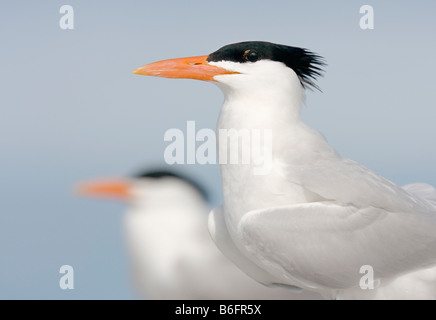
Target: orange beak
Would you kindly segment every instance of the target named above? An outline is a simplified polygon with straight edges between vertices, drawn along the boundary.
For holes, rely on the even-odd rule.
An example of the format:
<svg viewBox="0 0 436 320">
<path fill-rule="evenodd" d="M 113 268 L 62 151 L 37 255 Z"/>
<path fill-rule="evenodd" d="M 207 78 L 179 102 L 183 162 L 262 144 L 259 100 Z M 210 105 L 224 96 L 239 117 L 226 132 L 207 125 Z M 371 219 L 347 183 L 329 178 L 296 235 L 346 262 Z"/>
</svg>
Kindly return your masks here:
<svg viewBox="0 0 436 320">
<path fill-rule="evenodd" d="M 114 180 L 98 181 L 88 182 L 80 184 L 76 189 L 77 193 L 82 196 L 99 197 L 109 198 L 126 201 L 130 199 L 131 195 L 130 193 L 131 187 L 131 183 L 125 180 L 117 179 L 119 180 Z"/>
<path fill-rule="evenodd" d="M 204 56 L 190 57 L 165 60 L 149 64 L 142 67 L 138 68 L 133 71 L 134 74 L 169 78 L 184 79 L 193 79 L 207 81 L 217 81 L 213 78 L 218 75 L 233 74 L 237 74 L 237 72 L 232 72 L 222 68 L 210 65 L 207 61 L 208 55 Z"/>
</svg>

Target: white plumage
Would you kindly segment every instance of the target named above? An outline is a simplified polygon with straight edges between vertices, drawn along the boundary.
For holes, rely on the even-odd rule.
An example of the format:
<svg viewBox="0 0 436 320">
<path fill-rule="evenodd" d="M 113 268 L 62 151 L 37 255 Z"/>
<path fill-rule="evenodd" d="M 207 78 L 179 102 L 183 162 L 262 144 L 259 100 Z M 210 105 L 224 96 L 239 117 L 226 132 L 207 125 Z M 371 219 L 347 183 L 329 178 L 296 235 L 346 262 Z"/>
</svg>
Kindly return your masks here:
<svg viewBox="0 0 436 320">
<path fill-rule="evenodd" d="M 402 188 L 353 161 L 342 158 L 327 142 L 322 134 L 304 124 L 300 118 L 300 109 L 305 100 L 304 88 L 317 87 L 312 81 L 319 75 L 323 62 L 319 56 L 305 49 L 264 42 L 253 41 L 228 45 L 207 56 L 167 60 L 150 64 L 135 70 L 137 74 L 174 78 L 186 78 L 213 81 L 224 92 L 225 100 L 218 120 L 217 131 L 230 130 L 272 131 L 270 170 L 264 174 L 256 174 L 256 161 L 235 164 L 221 163 L 223 191 L 223 205 L 210 213 L 209 224 L 211 234 L 217 245 L 230 259 L 250 276 L 267 285 L 279 285 L 291 288 L 300 287 L 318 292 L 329 298 L 393 299 L 398 298 L 436 298 L 434 281 L 436 260 L 436 190 L 427 184 L 413 184 Z M 219 141 L 220 152 L 241 154 L 242 150 L 251 149 L 254 154 L 262 154 L 263 145 L 254 145 L 241 138 L 237 150 Z M 363 290 L 361 286 L 362 275 L 360 271 L 362 266 L 370 266 L 374 272 L 373 283 L 378 285 L 372 290 Z"/>
<path fill-rule="evenodd" d="M 209 235 L 207 227 L 208 205 L 201 193 L 191 184 L 177 177 L 167 176 L 159 178 L 143 177 L 122 184 L 130 188 L 125 192 L 129 207 L 124 216 L 124 234 L 133 272 L 132 282 L 143 298 L 150 299 L 260 299 L 323 299 L 320 295 L 310 292 L 297 293 L 278 288 L 268 288 L 258 283 L 243 273 L 218 250 Z M 120 191 L 114 184 L 109 188 L 91 184 L 84 188 L 85 193 L 97 195 L 109 194 L 115 190 Z"/>
<path fill-rule="evenodd" d="M 266 282 L 264 273 L 258 274 L 258 280 L 263 283 L 278 283 L 314 290 L 327 296 L 339 299 L 353 292 L 352 297 L 360 298 L 417 298 L 416 291 L 427 292 L 426 298 L 436 298 L 435 282 L 423 281 L 415 285 L 415 290 L 408 288 L 405 273 L 412 273 L 415 279 L 422 275 L 415 270 L 423 269 L 423 274 L 432 274 L 433 270 L 426 269 L 436 263 L 436 191 L 432 186 L 421 184 L 411 185 L 403 189 L 353 161 L 344 159 L 330 146 L 322 135 L 301 122 L 299 115 L 304 93 L 293 70 L 276 61 L 258 61 L 256 67 L 229 62 L 213 62 L 215 66 L 242 73 L 216 76 L 217 83 L 225 95 L 225 101 L 218 123 L 218 129 L 241 128 L 273 129 L 273 165 L 270 173 L 262 176 L 253 175 L 253 165 L 221 164 L 224 198 L 223 213 L 230 237 L 243 255 L 270 276 Z M 359 287 L 361 276 L 359 270 L 362 265 L 370 265 L 374 270 L 374 276 L 380 280 L 380 293 L 368 294 Z M 384 290 L 390 283 L 396 290 Z M 225 253 L 226 248 L 216 243 Z M 212 215 L 219 214 L 220 210 L 215 210 Z"/>
</svg>

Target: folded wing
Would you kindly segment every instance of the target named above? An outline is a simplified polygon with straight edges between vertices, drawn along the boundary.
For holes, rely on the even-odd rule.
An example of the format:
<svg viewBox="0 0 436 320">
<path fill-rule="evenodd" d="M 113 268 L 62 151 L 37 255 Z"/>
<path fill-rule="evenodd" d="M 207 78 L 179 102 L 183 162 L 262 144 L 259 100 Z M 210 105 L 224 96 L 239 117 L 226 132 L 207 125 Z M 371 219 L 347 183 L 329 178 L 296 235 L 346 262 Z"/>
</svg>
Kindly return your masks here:
<svg viewBox="0 0 436 320">
<path fill-rule="evenodd" d="M 250 211 L 245 215 L 238 226 L 242 243 L 255 260 L 263 262 L 263 268 L 273 274 L 288 279 L 295 279 L 309 287 L 343 289 L 359 286 L 361 277 L 360 268 L 365 265 L 373 267 L 375 278 L 390 278 L 436 263 L 436 219 L 434 215 L 405 212 L 394 212 L 370 206 L 362 209 L 352 205 L 340 205 L 330 202 L 316 202 Z"/>
</svg>

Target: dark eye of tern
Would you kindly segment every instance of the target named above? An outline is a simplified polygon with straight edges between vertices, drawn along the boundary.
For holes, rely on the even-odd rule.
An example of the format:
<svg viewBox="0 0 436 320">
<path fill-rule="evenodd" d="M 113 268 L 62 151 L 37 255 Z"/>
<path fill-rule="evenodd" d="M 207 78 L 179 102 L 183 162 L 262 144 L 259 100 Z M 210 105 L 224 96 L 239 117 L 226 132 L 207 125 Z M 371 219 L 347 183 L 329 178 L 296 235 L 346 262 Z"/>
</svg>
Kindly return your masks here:
<svg viewBox="0 0 436 320">
<path fill-rule="evenodd" d="M 247 61 L 251 62 L 255 62 L 259 59 L 258 54 L 256 51 L 251 50 L 247 50 L 244 54 L 244 59 Z"/>
</svg>

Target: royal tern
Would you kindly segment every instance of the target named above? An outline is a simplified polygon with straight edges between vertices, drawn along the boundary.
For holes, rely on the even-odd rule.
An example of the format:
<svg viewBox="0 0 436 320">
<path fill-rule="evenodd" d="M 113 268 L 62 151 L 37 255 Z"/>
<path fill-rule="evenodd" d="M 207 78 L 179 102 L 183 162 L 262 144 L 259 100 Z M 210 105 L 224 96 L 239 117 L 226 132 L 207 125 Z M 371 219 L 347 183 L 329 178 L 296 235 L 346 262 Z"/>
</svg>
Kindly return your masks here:
<svg viewBox="0 0 436 320">
<path fill-rule="evenodd" d="M 320 295 L 309 292 L 295 293 L 279 288 L 267 288 L 250 278 L 241 271 L 218 250 L 209 235 L 207 227 L 207 214 L 209 210 L 205 190 L 192 180 L 169 171 L 149 171 L 131 179 L 118 179 L 94 181 L 80 184 L 79 191 L 82 195 L 113 198 L 126 201 L 130 206 L 124 216 L 124 225 L 126 241 L 133 268 L 133 281 L 141 296 L 148 299 L 317 299 L 323 299 Z"/>
<path fill-rule="evenodd" d="M 206 56 L 166 60 L 149 64 L 132 71 L 136 74 L 172 78 L 183 78 L 211 81 L 223 91 L 225 99 L 218 121 L 217 130 L 272 130 L 272 169 L 264 175 L 254 174 L 254 163 L 221 164 L 223 195 L 223 205 L 211 212 L 209 222 L 211 233 L 218 247 L 236 264 L 250 276 L 267 285 L 276 284 L 313 290 L 333 299 L 350 298 L 435 298 L 436 230 L 436 191 L 431 185 L 417 184 L 402 188 L 355 162 L 341 157 L 328 143 L 322 134 L 303 123 L 300 118 L 300 110 L 305 98 L 305 88 L 316 88 L 315 80 L 321 74 L 324 63 L 322 58 L 306 49 L 258 41 L 230 44 Z M 362 288 L 360 269 L 367 265 L 373 271 L 372 288 Z M 238 148 L 249 147 L 243 139 Z"/>
</svg>

